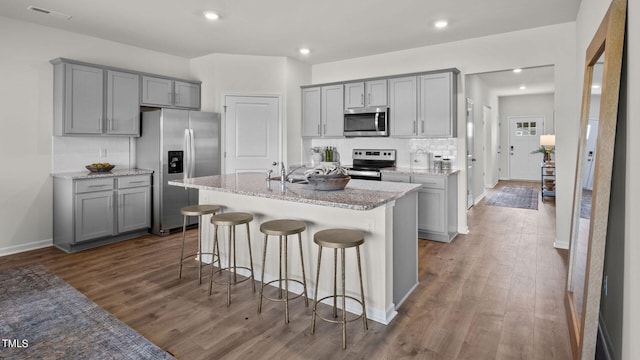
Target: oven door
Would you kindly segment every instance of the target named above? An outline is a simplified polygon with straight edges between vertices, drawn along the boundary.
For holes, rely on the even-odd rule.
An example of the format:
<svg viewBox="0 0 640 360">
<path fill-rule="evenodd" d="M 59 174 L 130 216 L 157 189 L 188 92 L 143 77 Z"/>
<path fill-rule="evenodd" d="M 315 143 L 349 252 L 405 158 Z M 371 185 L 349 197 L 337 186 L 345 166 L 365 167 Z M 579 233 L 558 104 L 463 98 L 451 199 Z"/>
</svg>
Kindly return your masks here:
<svg viewBox="0 0 640 360">
<path fill-rule="evenodd" d="M 348 137 L 353 137 L 360 136 L 365 137 L 384 136 L 388 136 L 388 109 L 384 108 L 366 108 L 364 109 L 350 109 L 345 111 L 344 118 L 344 135 Z"/>
</svg>

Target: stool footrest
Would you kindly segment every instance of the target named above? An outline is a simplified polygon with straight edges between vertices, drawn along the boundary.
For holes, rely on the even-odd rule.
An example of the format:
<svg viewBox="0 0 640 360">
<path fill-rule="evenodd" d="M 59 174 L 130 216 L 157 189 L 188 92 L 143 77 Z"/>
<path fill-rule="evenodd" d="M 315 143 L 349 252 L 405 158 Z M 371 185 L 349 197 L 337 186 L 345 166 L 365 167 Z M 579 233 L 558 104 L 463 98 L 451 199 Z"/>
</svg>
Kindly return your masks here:
<svg viewBox="0 0 640 360">
<path fill-rule="evenodd" d="M 362 306 L 363 306 L 362 301 L 358 299 L 351 296 L 346 295 L 337 295 L 332 295 L 326 296 L 320 299 L 318 299 L 314 307 L 316 316 L 323 320 L 327 322 L 341 324 L 344 322 L 342 320 L 338 320 L 330 319 L 324 317 L 318 312 L 317 308 L 317 304 L 320 304 L 323 300 L 327 299 L 340 298 L 344 297 L 353 300 Z M 347 323 L 355 321 L 362 319 L 365 314 L 363 312 L 351 319 L 347 318 L 345 322 Z M 350 314 L 345 308 L 345 310 L 349 315 Z M 331 306 L 331 305 L 324 304 L 324 305 Z"/>
<path fill-rule="evenodd" d="M 219 285 L 227 285 L 229 281 L 220 282 L 213 279 L 213 277 L 217 274 L 222 274 L 223 271 L 228 271 L 232 273 L 232 275 L 238 275 L 236 272 L 236 274 L 232 271 L 233 267 L 225 267 L 223 268 L 219 268 L 218 270 L 214 271 L 213 275 L 211 278 L 211 282 L 212 282 Z M 238 284 L 246 281 L 251 279 L 251 275 L 249 275 L 245 277 L 245 275 L 239 275 L 246 278 L 242 279 L 231 282 L 232 285 Z M 235 268 L 238 269 L 243 269 L 248 271 L 251 272 L 251 268 L 247 267 L 236 266 Z"/>
<path fill-rule="evenodd" d="M 281 281 L 278 279 L 276 279 L 265 283 L 261 290 L 261 296 L 266 299 L 273 301 L 279 302 L 283 302 L 286 300 L 283 296 L 283 298 L 273 298 L 264 294 L 264 287 L 276 282 Z M 304 296 L 304 290 L 302 293 L 291 296 L 288 299 L 290 301 L 298 298 Z M 291 279 L 287 281 L 297 283 L 303 286 L 304 288 L 304 284 L 302 281 Z M 283 282 L 287 280 L 282 279 Z"/>
</svg>

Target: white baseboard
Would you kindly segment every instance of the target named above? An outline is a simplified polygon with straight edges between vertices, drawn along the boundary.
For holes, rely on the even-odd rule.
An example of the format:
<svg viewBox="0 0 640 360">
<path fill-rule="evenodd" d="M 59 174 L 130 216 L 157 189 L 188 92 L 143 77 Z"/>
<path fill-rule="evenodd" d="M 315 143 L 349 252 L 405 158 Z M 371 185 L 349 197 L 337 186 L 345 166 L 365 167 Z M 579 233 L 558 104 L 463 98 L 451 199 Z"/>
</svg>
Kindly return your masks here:
<svg viewBox="0 0 640 360">
<path fill-rule="evenodd" d="M 52 239 L 47 239 L 34 242 L 23 244 L 0 248 L 0 256 L 4 256 L 19 253 L 51 246 L 53 245 Z"/>
<path fill-rule="evenodd" d="M 486 190 L 483 190 L 482 194 L 481 194 L 477 197 L 476 198 L 475 200 L 474 198 L 474 205 L 477 205 L 487 194 Z"/>
<path fill-rule="evenodd" d="M 554 248 L 561 249 L 569 250 L 569 243 L 565 241 L 559 241 L 556 237 L 556 239 L 554 242 Z"/>
<path fill-rule="evenodd" d="M 458 229 L 458 233 L 461 234 L 469 234 L 469 230 L 468 226 L 464 226 L 466 227 L 459 227 Z"/>
</svg>

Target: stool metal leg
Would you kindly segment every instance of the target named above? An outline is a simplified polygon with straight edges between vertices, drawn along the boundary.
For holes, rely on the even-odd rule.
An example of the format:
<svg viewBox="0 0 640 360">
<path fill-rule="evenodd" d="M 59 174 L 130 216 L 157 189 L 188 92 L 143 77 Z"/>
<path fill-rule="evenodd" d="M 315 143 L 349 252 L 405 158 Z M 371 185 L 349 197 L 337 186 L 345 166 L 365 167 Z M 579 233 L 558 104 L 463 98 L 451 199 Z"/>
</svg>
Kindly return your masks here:
<svg viewBox="0 0 640 360">
<path fill-rule="evenodd" d="M 311 333 L 313 334 L 315 333 L 316 315 L 317 310 L 318 290 L 319 280 L 320 270 L 322 251 L 323 247 L 319 245 L 318 252 L 317 268 L 316 281 L 314 295 L 314 299 L 312 313 L 312 326 Z"/>
<path fill-rule="evenodd" d="M 249 250 L 250 263 L 251 281 L 253 293 L 255 293 L 256 289 L 255 288 L 255 282 L 254 271 L 252 255 L 251 247 L 250 232 L 250 228 L 249 223 L 246 223 L 247 234 L 248 252 Z"/>
<path fill-rule="evenodd" d="M 266 265 L 267 242 L 268 236 L 266 233 L 264 237 L 263 256 L 263 265 L 261 277 L 261 281 L 260 294 L 258 309 L 258 314 L 260 314 L 262 305 L 264 288 L 264 276 Z"/>
<path fill-rule="evenodd" d="M 282 258 L 283 254 L 282 243 L 283 238 L 280 234 L 278 241 L 279 247 L 279 261 L 278 265 L 279 267 L 278 288 L 279 293 L 278 294 L 278 299 L 282 299 Z"/>
<path fill-rule="evenodd" d="M 362 305 L 363 317 L 363 321 L 365 330 L 369 329 L 368 328 L 365 300 L 364 294 L 363 283 L 361 265 L 361 260 L 359 246 L 356 246 L 356 248 L 358 267 L 360 284 L 361 294 Z"/>
<path fill-rule="evenodd" d="M 288 306 L 289 304 L 288 271 L 288 236 L 284 235 L 284 262 L 285 284 L 285 300 L 284 298 L 285 306 L 285 322 L 289 324 L 289 310 Z"/>
<path fill-rule="evenodd" d="M 230 292 L 231 284 L 232 280 L 231 263 L 232 249 L 234 254 L 233 271 L 233 276 L 235 281 L 235 272 L 236 268 L 235 257 L 236 259 L 235 252 L 235 240 L 233 243 L 233 249 L 232 246 L 232 234 L 235 235 L 235 226 L 230 226 L 228 240 L 228 246 L 229 251 L 228 256 L 229 269 L 228 270 L 227 293 L 227 305 L 229 308 L 231 299 Z"/>
<path fill-rule="evenodd" d="M 217 248 L 218 256 L 218 263 L 220 268 L 222 268 L 221 262 L 220 259 L 220 254 L 218 240 L 218 225 L 214 224 L 214 248 Z M 214 270 L 213 264 L 212 262 L 211 270 L 209 288 L 209 295 L 213 294 L 212 293 L 212 289 Z"/>
<path fill-rule="evenodd" d="M 337 267 L 337 248 L 335 248 L 334 251 L 334 294 L 333 301 L 334 299 L 333 310 L 333 314 L 334 318 L 337 318 Z"/>
<path fill-rule="evenodd" d="M 304 264 L 303 255 L 302 242 L 301 233 L 298 233 L 299 246 L 300 256 L 302 271 L 302 279 L 304 290 L 303 288 L 304 293 L 305 303 L 305 307 L 308 307 L 309 303 L 308 301 L 308 297 L 306 281 L 306 277 Z"/>
<path fill-rule="evenodd" d="M 183 227 L 182 231 L 183 235 L 182 242 L 180 258 L 179 269 L 179 279 L 181 279 L 182 270 L 183 264 L 184 252 L 186 233 L 186 228 L 187 216 L 183 214 Z"/>
<path fill-rule="evenodd" d="M 343 349 L 346 349 L 346 323 L 347 325 L 346 316 L 346 297 L 345 274 L 345 250 L 343 247 L 341 250 L 341 269 L 342 291 L 342 333 Z"/>
<path fill-rule="evenodd" d="M 200 286 L 202 282 L 202 266 L 203 262 L 202 255 L 202 251 L 201 232 L 201 228 L 200 230 L 201 224 L 201 216 L 199 216 L 198 219 L 198 235 L 197 239 L 198 245 L 198 258 L 199 262 L 198 266 L 199 284 Z"/>
</svg>

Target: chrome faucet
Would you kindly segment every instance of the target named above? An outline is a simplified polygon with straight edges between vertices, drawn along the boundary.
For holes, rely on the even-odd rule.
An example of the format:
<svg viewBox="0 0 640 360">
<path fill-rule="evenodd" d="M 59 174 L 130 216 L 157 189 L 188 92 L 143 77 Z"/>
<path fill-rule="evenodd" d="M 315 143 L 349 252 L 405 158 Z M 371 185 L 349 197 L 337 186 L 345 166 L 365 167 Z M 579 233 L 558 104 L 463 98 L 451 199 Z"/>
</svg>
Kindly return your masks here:
<svg viewBox="0 0 640 360">
<path fill-rule="evenodd" d="M 280 180 L 281 184 L 284 184 L 287 180 L 288 175 L 286 171 L 286 168 L 284 162 L 281 162 L 280 165 L 281 165 L 280 172 Z"/>
</svg>

